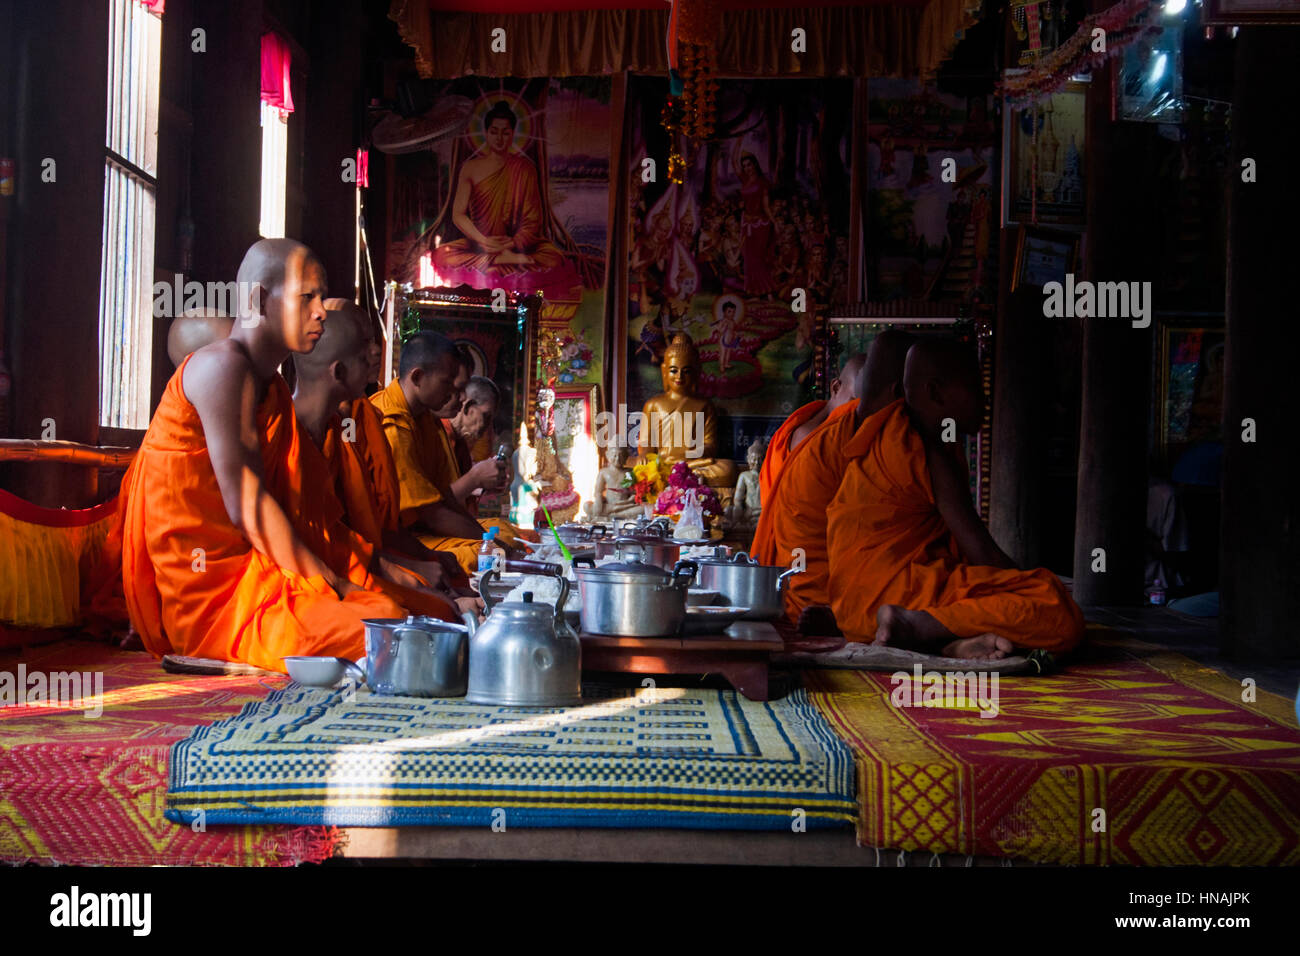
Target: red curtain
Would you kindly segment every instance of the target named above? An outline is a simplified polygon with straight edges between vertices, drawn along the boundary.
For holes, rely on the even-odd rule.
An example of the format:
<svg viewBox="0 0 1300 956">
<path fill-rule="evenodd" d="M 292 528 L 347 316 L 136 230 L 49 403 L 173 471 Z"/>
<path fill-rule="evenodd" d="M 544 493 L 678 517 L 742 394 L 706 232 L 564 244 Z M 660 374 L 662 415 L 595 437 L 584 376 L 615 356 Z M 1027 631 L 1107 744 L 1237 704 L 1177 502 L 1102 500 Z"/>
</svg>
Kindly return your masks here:
<svg viewBox="0 0 1300 956">
<path fill-rule="evenodd" d="M 294 110 L 290 82 L 291 52 L 287 42 L 279 33 L 269 32 L 262 35 L 261 42 L 261 99 L 268 104 L 290 113 Z"/>
</svg>

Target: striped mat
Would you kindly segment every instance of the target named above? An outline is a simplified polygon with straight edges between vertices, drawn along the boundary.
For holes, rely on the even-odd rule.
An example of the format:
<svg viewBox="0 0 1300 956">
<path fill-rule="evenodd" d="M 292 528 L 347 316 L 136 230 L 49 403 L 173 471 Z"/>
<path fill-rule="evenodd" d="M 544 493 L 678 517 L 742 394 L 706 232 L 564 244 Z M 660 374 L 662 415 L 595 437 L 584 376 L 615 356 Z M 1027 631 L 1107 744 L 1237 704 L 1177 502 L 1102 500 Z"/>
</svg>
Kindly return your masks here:
<svg viewBox="0 0 1300 956">
<path fill-rule="evenodd" d="M 198 728 L 172 750 L 166 816 L 176 822 L 367 826 L 420 825 L 523 827 L 649 827 L 777 830 L 851 825 L 856 816 L 853 755 L 800 690 L 777 702 L 751 703 L 732 691 L 653 688 L 638 691 L 586 685 L 584 705 L 572 708 L 517 708 L 470 704 L 461 699 L 423 699 L 312 689 L 293 684 L 231 718 Z"/>
</svg>

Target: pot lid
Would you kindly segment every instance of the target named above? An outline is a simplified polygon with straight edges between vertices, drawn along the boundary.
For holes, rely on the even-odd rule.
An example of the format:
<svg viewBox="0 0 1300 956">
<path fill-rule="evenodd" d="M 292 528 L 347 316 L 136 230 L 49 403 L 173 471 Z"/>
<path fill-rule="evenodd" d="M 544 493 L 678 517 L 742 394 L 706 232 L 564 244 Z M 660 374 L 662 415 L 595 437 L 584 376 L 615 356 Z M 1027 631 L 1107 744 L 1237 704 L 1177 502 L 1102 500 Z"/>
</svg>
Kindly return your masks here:
<svg viewBox="0 0 1300 956">
<path fill-rule="evenodd" d="M 551 604 L 534 601 L 533 592 L 525 590 L 522 601 L 513 601 L 501 602 L 493 606 L 490 616 L 502 611 L 511 618 L 522 619 L 534 619 L 549 622 L 554 618 L 555 610 Z"/>
<path fill-rule="evenodd" d="M 575 573 L 581 576 L 592 574 L 625 574 L 665 581 L 670 580 L 673 575 L 658 566 L 637 560 L 633 560 L 602 564 L 595 568 L 575 568 Z"/>
</svg>

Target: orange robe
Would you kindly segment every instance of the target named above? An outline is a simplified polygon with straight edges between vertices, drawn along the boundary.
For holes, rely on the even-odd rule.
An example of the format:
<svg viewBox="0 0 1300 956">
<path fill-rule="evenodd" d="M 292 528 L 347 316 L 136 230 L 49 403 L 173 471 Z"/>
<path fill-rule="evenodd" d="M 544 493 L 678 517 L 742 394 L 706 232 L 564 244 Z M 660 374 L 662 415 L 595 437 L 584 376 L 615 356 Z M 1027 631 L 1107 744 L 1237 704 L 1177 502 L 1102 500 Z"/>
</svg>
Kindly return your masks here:
<svg viewBox="0 0 1300 956">
<path fill-rule="evenodd" d="M 322 451 L 336 497 L 343 505 L 343 522 L 362 537 L 378 552 L 384 549 L 384 532 L 398 530 L 398 494 L 396 474 L 377 410 L 367 401 L 361 400 L 370 410 L 352 408 L 352 441 L 347 439 L 342 420 L 335 415 L 326 428 Z M 379 578 L 375 584 L 409 611 L 452 621 L 460 620 L 455 604 L 441 596 L 414 589 Z M 411 572 L 423 585 L 428 583 L 417 574 Z"/>
<path fill-rule="evenodd" d="M 844 450 L 848 460 L 843 480 L 828 511 L 831 604 L 838 624 L 850 641 L 873 641 L 877 610 L 886 603 L 927 612 L 958 638 L 997 633 L 1020 647 L 1062 652 L 1077 644 L 1085 631 L 1082 613 L 1058 578 L 1045 568 L 1026 571 L 965 564 L 935 502 L 923 441 L 910 422 L 902 399 L 865 421 Z"/>
<path fill-rule="evenodd" d="M 794 562 L 797 548 L 803 552 L 804 571 L 790 576 L 785 596 L 786 613 L 792 622 L 797 622 L 800 612 L 808 606 L 829 604 L 826 508 L 835 495 L 845 465 L 844 448 L 853 433 L 856 403 L 848 402 L 836 409 L 823 425 L 797 446 L 784 467 L 771 502 L 763 504 L 762 517 L 770 518 L 771 552 L 757 559 L 764 563 L 786 565 Z"/>
<path fill-rule="evenodd" d="M 820 412 L 828 404 L 823 399 L 806 404 L 794 411 L 778 428 L 769 441 L 765 452 L 759 475 L 761 510 L 749 554 L 761 563 L 774 566 L 784 564 L 789 557 L 778 554 L 772 532 L 772 520 L 770 516 L 769 507 L 786 464 L 793 451 L 791 444 L 794 431 Z"/>
<path fill-rule="evenodd" d="M 122 575 L 128 613 L 145 646 L 158 657 L 169 653 L 244 662 L 283 672 L 283 655 L 320 655 L 358 658 L 364 654 L 363 619 L 405 617 L 404 607 L 376 590 L 353 592 L 341 601 L 320 575 L 306 577 L 284 570 L 255 548 L 230 520 L 208 454 L 201 420 L 182 390 L 183 362 L 169 383 L 140 448 L 122 483 Z M 265 487 L 283 508 L 302 540 L 335 572 L 365 588 L 377 587 L 367 570 L 372 546 L 341 524 L 341 507 L 330 490 L 326 464 L 311 440 L 301 438 L 287 385 L 276 375 L 256 412 Z"/>
<path fill-rule="evenodd" d="M 383 429 L 393 455 L 400 488 L 400 519 L 405 528 L 416 524 L 419 508 L 446 500 L 454 501 L 450 483 L 460 477 L 450 439 L 439 418 L 430 412 L 417 418 L 411 414 L 399 381 L 396 379 L 370 399 L 383 416 Z M 414 529 L 415 536 L 428 548 L 452 553 L 466 574 L 475 572 L 482 540 L 441 536 Z M 505 519 L 485 519 L 477 519 L 485 531 L 493 526 L 498 527 L 500 540 L 512 545 L 521 535 Z"/>
</svg>

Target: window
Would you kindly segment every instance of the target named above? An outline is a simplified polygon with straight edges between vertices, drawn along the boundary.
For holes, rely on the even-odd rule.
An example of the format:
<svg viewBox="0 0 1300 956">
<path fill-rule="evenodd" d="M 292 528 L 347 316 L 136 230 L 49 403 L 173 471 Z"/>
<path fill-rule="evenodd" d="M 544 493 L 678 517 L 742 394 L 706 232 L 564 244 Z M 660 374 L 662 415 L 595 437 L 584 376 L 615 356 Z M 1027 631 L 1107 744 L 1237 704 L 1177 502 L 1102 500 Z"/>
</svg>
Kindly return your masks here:
<svg viewBox="0 0 1300 956">
<path fill-rule="evenodd" d="M 139 0 L 110 0 L 105 184 L 99 322 L 100 346 L 100 425 L 114 428 L 145 429 L 150 418 L 156 173 L 161 18 Z"/>
<path fill-rule="evenodd" d="M 268 238 L 279 238 L 285 236 L 285 208 L 287 157 L 287 128 L 288 112 L 262 101 L 261 109 L 262 145 L 261 198 L 259 232 L 261 236 Z"/>
<path fill-rule="evenodd" d="M 261 118 L 262 140 L 261 195 L 259 233 L 265 238 L 279 238 L 285 236 L 285 204 L 287 169 L 287 138 L 288 116 L 294 110 L 290 84 L 291 53 L 288 44 L 278 33 L 268 32 L 261 37 Z"/>
</svg>

